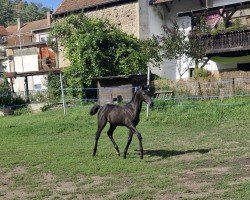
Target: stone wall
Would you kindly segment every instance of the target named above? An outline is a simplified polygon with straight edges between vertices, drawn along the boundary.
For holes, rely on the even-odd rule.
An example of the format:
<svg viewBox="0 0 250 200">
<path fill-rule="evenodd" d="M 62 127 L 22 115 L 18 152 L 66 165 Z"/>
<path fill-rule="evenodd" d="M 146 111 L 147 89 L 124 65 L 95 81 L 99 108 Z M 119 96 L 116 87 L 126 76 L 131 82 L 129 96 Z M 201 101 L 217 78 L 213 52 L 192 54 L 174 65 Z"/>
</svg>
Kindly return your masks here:
<svg viewBox="0 0 250 200">
<path fill-rule="evenodd" d="M 139 23 L 138 6 L 138 2 L 132 2 L 134 3 L 129 3 L 106 8 L 86 13 L 86 15 L 93 18 L 106 19 L 108 20 L 122 30 L 129 34 L 130 34 L 134 35 L 138 37 L 139 35 Z"/>
<path fill-rule="evenodd" d="M 88 12 L 87 11 L 86 15 L 92 18 L 105 19 L 109 20 L 110 22 L 125 32 L 134 36 L 139 37 L 139 16 L 138 12 L 139 8 L 138 2 L 132 2 L 134 3 L 129 3 L 106 8 Z M 67 67 L 71 64 L 69 62 L 65 57 L 65 56 L 63 52 L 63 47 L 60 47 L 59 60 L 59 66 L 60 68 Z"/>
</svg>

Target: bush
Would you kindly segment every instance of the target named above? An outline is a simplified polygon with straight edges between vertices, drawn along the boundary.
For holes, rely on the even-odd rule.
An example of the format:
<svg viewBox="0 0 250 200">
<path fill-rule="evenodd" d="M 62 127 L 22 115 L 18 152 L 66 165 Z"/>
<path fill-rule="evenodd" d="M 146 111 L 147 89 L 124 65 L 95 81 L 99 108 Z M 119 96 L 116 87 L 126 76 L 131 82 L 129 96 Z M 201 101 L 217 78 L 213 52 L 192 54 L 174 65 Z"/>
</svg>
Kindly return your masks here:
<svg viewBox="0 0 250 200">
<path fill-rule="evenodd" d="M 201 78 L 207 77 L 211 75 L 211 74 L 212 73 L 207 70 L 203 68 L 195 68 L 194 73 L 194 78 L 197 79 L 201 77 L 203 77 Z"/>
<path fill-rule="evenodd" d="M 0 83 L 0 108 L 4 108 L 8 106 L 11 106 L 12 102 L 12 97 L 11 92 L 9 86 L 9 84 L 6 78 L 5 77 L 2 83 Z"/>
</svg>

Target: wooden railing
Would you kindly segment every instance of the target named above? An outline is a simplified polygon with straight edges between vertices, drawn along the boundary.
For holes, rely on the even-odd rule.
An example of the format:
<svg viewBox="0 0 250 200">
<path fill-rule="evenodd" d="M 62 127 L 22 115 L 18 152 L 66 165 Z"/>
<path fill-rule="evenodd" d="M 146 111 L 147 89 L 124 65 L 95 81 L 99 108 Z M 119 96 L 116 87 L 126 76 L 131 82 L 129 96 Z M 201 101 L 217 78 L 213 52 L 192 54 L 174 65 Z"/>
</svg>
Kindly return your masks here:
<svg viewBox="0 0 250 200">
<path fill-rule="evenodd" d="M 56 59 L 40 59 L 38 60 L 39 64 L 39 70 L 46 70 L 54 68 L 56 68 Z"/>
<path fill-rule="evenodd" d="M 199 36 L 197 40 L 203 44 L 204 44 L 204 48 L 206 48 L 206 54 L 218 53 L 223 52 L 234 51 L 238 49 L 240 50 L 249 49 L 250 49 L 250 29 L 246 29 L 244 30 L 236 30 L 234 31 L 217 33 L 216 35 L 206 34 Z"/>
<path fill-rule="evenodd" d="M 5 50 L 0 50 L 0 57 L 6 57 L 6 53 Z"/>
</svg>

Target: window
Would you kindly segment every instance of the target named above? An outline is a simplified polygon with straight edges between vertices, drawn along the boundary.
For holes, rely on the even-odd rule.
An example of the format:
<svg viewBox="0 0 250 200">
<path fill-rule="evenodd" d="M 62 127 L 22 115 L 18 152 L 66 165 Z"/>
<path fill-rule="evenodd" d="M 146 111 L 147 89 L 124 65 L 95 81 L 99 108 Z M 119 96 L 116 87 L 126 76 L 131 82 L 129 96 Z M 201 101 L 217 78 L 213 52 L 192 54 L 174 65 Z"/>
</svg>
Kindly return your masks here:
<svg viewBox="0 0 250 200">
<path fill-rule="evenodd" d="M 41 90 L 42 89 L 42 85 L 40 84 L 34 84 L 34 90 Z"/>
<path fill-rule="evenodd" d="M 47 37 L 45 36 L 41 36 L 40 38 L 40 42 L 47 42 Z"/>
</svg>

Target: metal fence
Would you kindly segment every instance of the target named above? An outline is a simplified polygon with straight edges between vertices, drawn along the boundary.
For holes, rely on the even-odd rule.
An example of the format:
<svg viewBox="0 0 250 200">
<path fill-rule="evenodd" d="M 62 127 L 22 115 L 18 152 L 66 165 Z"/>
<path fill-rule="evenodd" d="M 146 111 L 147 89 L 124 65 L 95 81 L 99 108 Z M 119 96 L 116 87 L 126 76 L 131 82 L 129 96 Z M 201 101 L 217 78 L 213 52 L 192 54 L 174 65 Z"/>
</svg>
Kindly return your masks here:
<svg viewBox="0 0 250 200">
<path fill-rule="evenodd" d="M 232 97 L 243 97 L 250 98 L 250 78 L 242 78 L 240 79 L 233 79 L 210 82 L 179 82 L 173 85 L 169 84 L 152 85 L 150 92 L 155 102 L 156 108 L 160 108 L 168 106 L 172 106 L 177 103 L 181 103 L 189 101 L 216 99 L 220 99 Z M 0 94 L 0 103 L 1 104 L 1 99 L 12 97 L 11 103 L 6 106 L 12 109 L 17 109 L 21 107 L 25 107 L 31 104 L 42 104 L 42 106 L 46 106 L 63 107 L 65 112 L 66 107 L 85 106 L 92 106 L 93 103 L 98 103 L 102 97 L 97 95 L 101 93 L 100 90 L 109 90 L 111 97 L 104 97 L 107 99 L 102 99 L 102 102 L 118 104 L 118 103 L 123 104 L 130 101 L 131 99 L 122 98 L 121 102 L 118 96 L 112 95 L 112 88 L 76 88 L 72 89 L 66 88 L 54 90 L 31 90 L 27 92 L 23 91 L 5 94 Z M 137 89 L 131 87 L 131 90 L 135 91 Z M 0 109 L 4 108 L 0 105 Z M 127 89 L 127 87 L 123 89 Z"/>
</svg>

